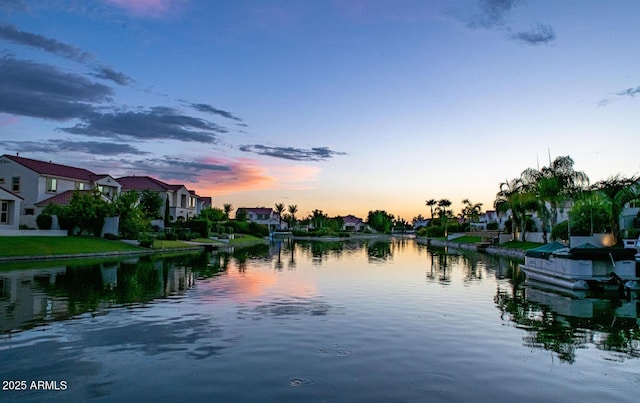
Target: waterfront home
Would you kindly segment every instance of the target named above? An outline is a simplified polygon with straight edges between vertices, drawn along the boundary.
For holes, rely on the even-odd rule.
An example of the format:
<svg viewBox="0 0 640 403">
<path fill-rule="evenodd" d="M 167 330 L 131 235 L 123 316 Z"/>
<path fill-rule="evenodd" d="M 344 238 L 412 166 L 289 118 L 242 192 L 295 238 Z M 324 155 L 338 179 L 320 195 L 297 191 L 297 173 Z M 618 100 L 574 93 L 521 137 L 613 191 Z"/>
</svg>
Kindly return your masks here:
<svg viewBox="0 0 640 403">
<path fill-rule="evenodd" d="M 285 221 L 281 221 L 278 216 L 277 212 L 270 208 L 261 207 L 249 208 L 242 207 L 236 210 L 236 219 L 240 213 L 240 216 L 246 212 L 247 220 L 259 224 L 266 225 L 269 229 L 269 231 L 283 230 L 288 229 L 288 225 Z"/>
<path fill-rule="evenodd" d="M 169 206 L 169 214 L 168 221 L 173 222 L 187 220 L 197 215 L 201 210 L 203 203 L 198 203 L 199 197 L 194 192 L 189 190 L 183 185 L 168 184 L 157 179 L 147 176 L 127 176 L 116 179 L 122 186 L 122 191 L 134 190 L 141 192 L 147 190 L 155 192 L 159 194 L 160 198 L 164 201 L 158 212 L 160 217 L 164 217 L 166 209 L 166 202 Z"/>
<path fill-rule="evenodd" d="M 104 174 L 100 175 L 85 169 L 59 164 L 5 154 L 0 157 L 0 185 L 22 199 L 19 215 L 19 224 L 32 228 L 37 228 L 35 219 L 41 212 L 43 206 L 42 202 L 64 193 L 70 196 L 74 190 L 89 190 L 98 189 L 110 200 L 121 191 L 121 186 L 112 176 Z"/>
<path fill-rule="evenodd" d="M 0 235 L 5 230 L 19 230 L 19 221 L 22 199 L 21 197 L 0 186 Z"/>
<path fill-rule="evenodd" d="M 364 223 L 363 219 L 357 217 L 352 215 L 346 215 L 348 216 L 343 216 L 337 217 L 342 219 L 343 223 L 342 230 L 348 232 L 362 232 L 369 227 Z"/>
</svg>

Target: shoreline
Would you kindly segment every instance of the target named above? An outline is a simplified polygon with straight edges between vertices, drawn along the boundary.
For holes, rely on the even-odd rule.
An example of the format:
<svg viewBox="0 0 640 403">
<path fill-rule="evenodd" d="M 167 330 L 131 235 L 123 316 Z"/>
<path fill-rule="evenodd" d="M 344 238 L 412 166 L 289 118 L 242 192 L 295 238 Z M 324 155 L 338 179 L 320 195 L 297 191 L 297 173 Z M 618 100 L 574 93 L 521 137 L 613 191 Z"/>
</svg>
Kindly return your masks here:
<svg viewBox="0 0 640 403">
<path fill-rule="evenodd" d="M 219 244 L 195 243 L 190 247 L 155 249 L 144 249 L 127 251 L 93 252 L 74 254 L 28 256 L 12 256 L 0 257 L 0 262 L 20 262 L 90 258 L 139 256 L 166 253 L 194 252 L 208 249 L 225 250 L 232 248 L 238 248 L 247 247 L 262 243 L 269 243 L 269 238 L 262 241 L 254 241 L 232 245 L 224 243 Z M 524 260 L 525 250 L 502 248 L 495 246 L 488 246 L 469 243 L 461 243 L 453 241 L 446 241 L 400 234 L 393 235 L 379 234 L 368 234 L 346 237 L 304 237 L 298 236 L 284 237 L 280 239 L 288 238 L 301 241 L 314 241 L 327 242 L 378 239 L 390 239 L 394 237 L 414 238 L 418 244 L 428 246 L 452 247 L 460 249 Z"/>
</svg>

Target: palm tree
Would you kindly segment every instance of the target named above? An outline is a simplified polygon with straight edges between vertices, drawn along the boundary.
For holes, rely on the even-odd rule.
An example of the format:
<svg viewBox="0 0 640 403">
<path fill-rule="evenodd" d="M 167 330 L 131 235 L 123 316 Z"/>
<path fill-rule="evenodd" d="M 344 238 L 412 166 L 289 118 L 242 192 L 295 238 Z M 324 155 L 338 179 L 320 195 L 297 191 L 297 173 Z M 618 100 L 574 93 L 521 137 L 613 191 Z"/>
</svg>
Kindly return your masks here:
<svg viewBox="0 0 640 403">
<path fill-rule="evenodd" d="M 473 220 L 477 219 L 481 211 L 482 203 L 476 203 L 472 204 L 468 198 L 463 200 L 462 201 L 464 207 L 461 212 L 461 217 L 463 220 L 468 219 L 469 225 L 470 230 L 470 225 Z"/>
<path fill-rule="evenodd" d="M 433 220 L 434 214 L 434 206 L 436 206 L 438 202 L 434 199 L 430 199 L 426 201 L 426 205 L 430 207 L 430 211 L 431 215 L 430 216 L 431 220 Z"/>
<path fill-rule="evenodd" d="M 499 192 L 496 195 L 496 199 L 494 202 L 494 206 L 498 212 L 505 213 L 511 211 L 511 217 L 512 233 L 515 237 L 518 222 L 520 223 L 521 235 L 522 242 L 526 239 L 526 226 L 527 212 L 537 208 L 537 200 L 535 194 L 529 190 L 522 178 L 515 178 L 501 183 Z"/>
<path fill-rule="evenodd" d="M 444 230 L 445 238 L 447 235 L 447 226 L 448 216 L 450 212 L 450 211 L 446 209 L 452 205 L 451 201 L 447 199 L 442 199 L 437 202 L 441 223 L 444 222 Z"/>
<path fill-rule="evenodd" d="M 233 207 L 232 204 L 228 203 L 227 203 L 223 205 L 223 210 L 228 221 L 230 213 L 233 211 Z"/>
<path fill-rule="evenodd" d="M 276 203 L 275 206 L 275 210 L 278 215 L 279 221 L 279 230 L 281 229 L 282 215 L 285 209 L 285 207 L 283 203 Z"/>
<path fill-rule="evenodd" d="M 611 227 L 616 244 L 621 243 L 620 215 L 621 214 L 625 204 L 640 197 L 640 184 L 638 181 L 640 178 L 636 176 L 629 178 L 621 177 L 619 174 L 604 180 L 599 181 L 592 185 L 591 189 L 598 191 L 605 195 L 610 200 L 611 212 L 610 218 L 611 220 Z"/>
<path fill-rule="evenodd" d="M 297 205 L 289 205 L 288 207 L 288 211 L 291 216 L 292 226 L 291 224 L 292 228 L 294 223 L 295 225 L 296 219 L 295 214 L 297 213 L 298 209 Z"/>
<path fill-rule="evenodd" d="M 579 193 L 589 185 L 589 178 L 583 171 L 575 171 L 573 167 L 574 163 L 573 159 L 569 156 L 559 156 L 548 166 L 540 169 L 541 177 L 546 179 L 540 188 L 541 192 L 540 195 L 541 199 L 549 202 L 551 211 L 550 218 L 552 227 L 557 224 L 559 206 L 567 200 Z"/>
</svg>

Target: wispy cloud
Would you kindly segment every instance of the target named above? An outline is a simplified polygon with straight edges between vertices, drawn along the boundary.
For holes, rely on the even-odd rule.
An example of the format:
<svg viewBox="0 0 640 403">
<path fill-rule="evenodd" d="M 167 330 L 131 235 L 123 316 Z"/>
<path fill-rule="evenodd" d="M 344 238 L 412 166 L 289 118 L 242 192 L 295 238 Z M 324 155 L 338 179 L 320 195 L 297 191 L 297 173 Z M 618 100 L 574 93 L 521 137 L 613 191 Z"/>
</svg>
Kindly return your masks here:
<svg viewBox="0 0 640 403">
<path fill-rule="evenodd" d="M 168 139 L 188 142 L 215 143 L 218 134 L 227 133 L 226 129 L 212 122 L 183 114 L 177 109 L 166 107 L 153 107 L 147 110 L 133 111 L 118 111 L 111 113 L 94 113 L 88 116 L 84 116 L 81 122 L 72 127 L 59 129 L 62 131 L 71 134 L 114 139 L 158 140 Z"/>
<path fill-rule="evenodd" d="M 93 55 L 75 46 L 41 35 L 29 32 L 19 30 L 15 27 L 8 24 L 0 23 L 0 39 L 14 43 L 23 46 L 33 47 L 55 55 L 78 62 L 89 67 L 94 70 L 94 76 L 103 79 L 110 80 L 120 85 L 129 85 L 133 80 L 123 73 L 118 72 L 107 66 L 96 64 L 92 64 L 91 60 L 95 59 Z"/>
<path fill-rule="evenodd" d="M 19 30 L 11 25 L 0 23 L 0 39 L 12 42 L 18 44 L 38 48 L 47 52 L 59 55 L 59 56 L 81 62 L 85 62 L 92 58 L 90 54 L 77 47 L 49 38 L 36 34 Z"/>
<path fill-rule="evenodd" d="M 109 101 L 113 93 L 112 89 L 102 84 L 94 82 L 81 75 L 70 73 L 65 73 L 53 66 L 14 58 L 10 56 L 0 57 L 0 112 L 17 115 L 55 120 L 66 120 L 88 115 L 94 112 L 95 105 Z"/>
<path fill-rule="evenodd" d="M 478 0 L 475 5 L 470 11 L 467 9 L 448 9 L 446 13 L 461 22 L 470 29 L 479 29 L 512 32 L 512 27 L 513 23 L 510 18 L 514 9 L 522 4 L 527 4 L 519 0 Z M 556 40 L 556 34 L 551 26 L 543 24 L 539 24 L 527 31 L 521 31 L 507 36 L 508 39 L 518 41 L 530 45 L 547 45 Z"/>
<path fill-rule="evenodd" d="M 511 36 L 512 39 L 523 42 L 530 45 L 534 45 L 547 44 L 555 40 L 556 36 L 553 28 L 547 25 L 540 24 L 533 29 L 529 31 L 523 32 L 519 32 Z"/>
<path fill-rule="evenodd" d="M 345 153 L 331 150 L 327 147 L 316 147 L 309 149 L 303 149 L 291 147 L 274 147 L 256 144 L 254 145 L 244 145 L 240 147 L 241 151 L 247 152 L 279 158 L 297 161 L 322 161 L 333 157 L 337 155 L 345 155 Z"/>
<path fill-rule="evenodd" d="M 186 3 L 186 0 L 104 0 L 106 4 L 110 4 L 123 9 L 133 16 L 157 18 L 169 15 L 177 10 Z"/>
<path fill-rule="evenodd" d="M 242 122 L 242 119 L 235 116 L 231 113 L 227 111 L 218 109 L 208 104 L 200 103 L 190 103 L 186 101 L 182 101 L 187 103 L 191 107 L 196 110 L 205 113 L 209 113 L 215 115 L 221 116 L 228 119 L 234 120 L 238 122 Z"/>
<path fill-rule="evenodd" d="M 3 143 L 8 150 L 23 153 L 42 153 L 47 155 L 58 154 L 69 152 L 76 152 L 89 154 L 93 155 L 110 156 L 122 155 L 126 154 L 133 155 L 146 155 L 150 153 L 142 151 L 132 145 L 107 142 L 83 141 L 61 140 L 47 140 L 45 141 L 7 141 Z"/>
<path fill-rule="evenodd" d="M 633 98 L 640 93 L 640 86 L 638 87 L 632 87 L 619 91 L 615 93 L 616 97 L 610 97 L 602 99 L 598 102 L 598 106 L 606 106 L 612 103 L 620 100 L 623 98 L 629 97 Z"/>
</svg>

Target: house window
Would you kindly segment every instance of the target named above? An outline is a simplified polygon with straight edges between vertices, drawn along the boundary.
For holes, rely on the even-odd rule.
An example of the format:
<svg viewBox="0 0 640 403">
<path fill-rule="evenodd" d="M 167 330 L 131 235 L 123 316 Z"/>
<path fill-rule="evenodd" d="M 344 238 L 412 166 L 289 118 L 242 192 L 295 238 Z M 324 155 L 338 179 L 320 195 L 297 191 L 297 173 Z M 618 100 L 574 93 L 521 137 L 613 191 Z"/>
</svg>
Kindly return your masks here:
<svg viewBox="0 0 640 403">
<path fill-rule="evenodd" d="M 5 184 L 5 179 L 4 177 L 0 177 L 0 185 Z"/>
<path fill-rule="evenodd" d="M 80 182 L 76 182 L 75 185 L 75 189 L 80 191 L 85 190 L 85 183 Z"/>
<path fill-rule="evenodd" d="M 185 208 L 186 206 L 186 195 L 181 195 L 181 202 L 180 207 Z"/>
<path fill-rule="evenodd" d="M 25 215 L 35 215 L 35 210 L 32 208 L 26 208 L 25 211 Z"/>
<path fill-rule="evenodd" d="M 12 191 L 15 192 L 20 192 L 20 177 L 12 177 Z"/>
<path fill-rule="evenodd" d="M 47 178 L 46 181 L 46 192 L 57 192 L 57 179 L 53 178 Z"/>
<path fill-rule="evenodd" d="M 8 202 L 6 201 L 1 201 L 0 204 L 0 224 L 7 224 L 8 222 Z"/>
<path fill-rule="evenodd" d="M 196 199 L 192 197 L 190 197 L 189 200 L 189 207 L 191 208 L 195 208 L 196 204 Z"/>
</svg>

